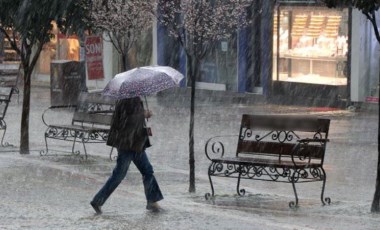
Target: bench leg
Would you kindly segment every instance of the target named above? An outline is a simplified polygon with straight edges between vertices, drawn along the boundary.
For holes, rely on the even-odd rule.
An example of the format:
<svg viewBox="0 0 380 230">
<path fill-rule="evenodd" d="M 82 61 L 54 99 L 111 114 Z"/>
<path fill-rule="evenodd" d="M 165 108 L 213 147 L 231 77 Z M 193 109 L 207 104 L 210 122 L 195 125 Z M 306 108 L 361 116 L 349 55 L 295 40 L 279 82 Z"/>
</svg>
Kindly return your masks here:
<svg viewBox="0 0 380 230">
<path fill-rule="evenodd" d="M 45 146 L 46 151 L 42 150 L 40 152 L 40 156 L 45 156 L 47 155 L 49 150 L 48 149 L 48 144 L 47 140 L 49 135 L 49 132 L 52 130 L 48 127 L 45 132 L 44 134 Z"/>
<path fill-rule="evenodd" d="M 1 141 L 1 146 L 5 147 L 6 146 L 8 145 L 3 143 L 3 142 L 6 132 L 7 126 L 5 121 L 3 120 L 1 120 L 0 123 L 0 129 L 4 130 L 3 133 Z"/>
<path fill-rule="evenodd" d="M 321 194 L 321 200 L 323 205 L 326 205 L 326 203 L 329 204 L 331 203 L 331 199 L 328 197 L 325 198 L 324 195 L 325 186 L 326 182 L 326 174 L 324 169 L 323 168 L 322 166 L 321 169 L 323 174 L 321 176 L 323 180 L 323 182 Z"/>
<path fill-rule="evenodd" d="M 296 180 L 295 175 L 300 173 L 297 171 L 299 170 L 295 170 L 292 175 L 291 177 L 291 181 L 293 189 L 295 196 L 295 202 L 293 201 L 289 202 L 289 206 L 290 208 L 294 208 L 298 207 L 298 198 L 297 191 L 295 185 Z"/>
<path fill-rule="evenodd" d="M 75 151 L 75 146 L 77 138 L 77 137 L 81 137 L 79 136 L 79 132 L 75 131 L 74 136 L 74 138 L 72 148 L 72 154 L 78 156 L 80 155 L 80 151 L 78 150 L 79 151 Z M 81 138 L 82 140 L 82 144 L 83 142 L 83 137 Z"/>
<path fill-rule="evenodd" d="M 77 132 L 74 133 L 74 138 L 72 148 L 72 154 L 76 154 L 74 152 L 77 135 Z"/>
<path fill-rule="evenodd" d="M 40 153 L 40 155 L 46 155 L 48 154 L 48 146 L 46 132 L 45 134 L 45 138 L 44 136 L 45 142 L 46 153 L 44 154 L 43 153 L 43 149 Z"/>
<path fill-rule="evenodd" d="M 208 176 L 211 188 L 211 192 L 213 193 L 209 194 L 211 193 L 207 193 L 205 194 L 205 198 L 206 200 L 210 199 L 211 196 L 214 197 L 214 189 L 211 177 L 212 171 L 213 173 L 213 167 L 216 165 L 214 164 L 216 163 L 212 162 L 209 167 L 208 172 Z"/>
<path fill-rule="evenodd" d="M 81 133 L 77 131 L 75 131 L 73 143 L 72 150 L 72 154 L 79 156 L 80 155 L 80 151 L 78 150 L 79 151 L 74 151 L 75 149 L 75 144 L 78 136 L 80 138 L 82 143 L 85 156 L 85 160 L 87 160 L 87 153 L 85 145 L 85 139 L 86 139 L 83 133 Z"/>
<path fill-rule="evenodd" d="M 87 160 L 87 151 L 86 150 L 84 138 L 82 138 L 82 142 L 85 156 L 85 160 Z"/>
<path fill-rule="evenodd" d="M 48 156 L 49 153 L 48 142 L 47 140 L 50 139 L 49 136 L 53 138 L 56 134 L 57 130 L 55 129 L 47 128 L 47 130 L 45 132 L 44 136 L 45 146 L 45 150 L 40 150 L 40 156 Z M 55 134 L 51 135 L 49 135 L 49 132 L 52 131 L 52 129 L 54 133 L 55 131 Z"/>
<path fill-rule="evenodd" d="M 241 176 L 243 172 L 243 170 L 242 166 L 239 166 L 238 171 L 239 172 L 237 184 L 237 194 L 240 196 L 244 196 L 245 194 L 245 189 L 241 189 L 239 188 L 240 186 Z"/>
</svg>

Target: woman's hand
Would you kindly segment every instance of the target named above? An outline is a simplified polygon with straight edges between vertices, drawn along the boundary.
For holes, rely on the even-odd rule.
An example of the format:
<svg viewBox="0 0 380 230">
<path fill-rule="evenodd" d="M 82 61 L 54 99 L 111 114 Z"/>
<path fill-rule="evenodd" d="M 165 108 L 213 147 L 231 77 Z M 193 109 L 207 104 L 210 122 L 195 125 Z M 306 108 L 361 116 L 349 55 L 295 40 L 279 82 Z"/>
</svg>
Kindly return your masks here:
<svg viewBox="0 0 380 230">
<path fill-rule="evenodd" d="M 154 114 L 149 110 L 144 110 L 144 114 L 145 118 L 149 118 Z"/>
</svg>

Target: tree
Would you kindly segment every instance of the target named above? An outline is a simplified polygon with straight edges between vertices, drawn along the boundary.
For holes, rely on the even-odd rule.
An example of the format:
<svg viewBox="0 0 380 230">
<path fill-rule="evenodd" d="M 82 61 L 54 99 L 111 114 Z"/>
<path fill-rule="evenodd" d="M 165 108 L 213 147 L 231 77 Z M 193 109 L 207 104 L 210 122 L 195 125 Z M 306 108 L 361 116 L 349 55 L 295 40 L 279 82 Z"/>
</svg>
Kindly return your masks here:
<svg viewBox="0 0 380 230">
<path fill-rule="evenodd" d="M 101 32 L 105 32 L 113 45 L 121 57 L 121 72 L 126 71 L 127 69 L 127 56 L 129 51 L 144 32 L 151 28 L 153 21 L 153 17 L 151 13 L 154 9 L 154 1 L 150 0 L 141 1 L 139 0 L 111 0 L 107 1 L 101 0 L 93 0 L 91 8 L 91 18 L 94 30 Z"/>
<path fill-rule="evenodd" d="M 54 20 L 58 23 L 59 27 L 67 31 L 72 31 L 80 26 L 80 22 L 83 17 L 85 9 L 78 8 L 81 2 L 85 2 L 86 0 L 75 1 L 43 0 L 38 1 L 26 0 L 0 0 L 0 31 L 10 43 L 11 47 L 20 56 L 24 79 L 23 94 L 23 100 L 21 124 L 20 149 L 21 154 L 29 154 L 29 123 L 30 101 L 31 75 L 44 45 L 49 42 L 54 35 L 52 29 L 52 21 Z M 65 17 L 70 16 L 70 18 Z"/>
<path fill-rule="evenodd" d="M 187 77 L 190 83 L 191 87 L 190 118 L 189 139 L 189 153 L 190 175 L 190 181 L 189 192 L 195 192 L 195 179 L 194 140 L 194 121 L 195 99 L 195 83 L 200 75 L 200 64 L 202 60 L 213 47 L 217 41 L 230 37 L 234 33 L 240 28 L 246 26 L 250 21 L 247 17 L 247 8 L 252 4 L 253 0 L 226 0 L 222 1 L 206 0 L 159 0 L 157 8 L 157 19 L 167 30 L 170 36 L 174 37 L 180 44 L 183 48 L 186 55 L 188 65 L 187 72 Z"/>
<path fill-rule="evenodd" d="M 341 1 L 333 0 L 320 0 L 324 3 L 329 7 L 342 7 L 347 6 L 355 8 L 362 12 L 371 23 L 373 27 L 377 40 L 380 45 L 380 37 L 379 28 L 377 24 L 376 14 L 380 7 L 380 0 L 339 0 Z M 378 133 L 378 154 L 377 175 L 374 198 L 371 207 L 371 212 L 380 212 L 380 143 L 380 124 L 379 122 Z M 379 79 L 379 86 L 380 84 L 380 77 Z M 380 110 L 380 103 L 379 105 L 379 112 Z M 379 117 L 380 119 L 380 112 Z"/>
</svg>

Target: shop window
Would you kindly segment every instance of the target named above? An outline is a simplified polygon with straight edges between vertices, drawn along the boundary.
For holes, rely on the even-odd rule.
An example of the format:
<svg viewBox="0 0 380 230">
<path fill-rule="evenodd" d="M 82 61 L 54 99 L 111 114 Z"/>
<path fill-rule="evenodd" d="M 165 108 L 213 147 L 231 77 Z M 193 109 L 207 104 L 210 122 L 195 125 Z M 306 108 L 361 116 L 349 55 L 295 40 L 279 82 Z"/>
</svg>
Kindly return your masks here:
<svg viewBox="0 0 380 230">
<path fill-rule="evenodd" d="M 224 89 L 230 91 L 237 91 L 237 37 L 236 33 L 228 39 L 217 42 L 216 44 L 201 62 L 200 71 L 200 75 L 199 79 L 196 79 L 200 84 L 205 83 L 211 83 L 210 86 L 212 89 L 212 84 L 219 89 Z"/>
<path fill-rule="evenodd" d="M 79 38 L 75 35 L 70 36 L 66 36 L 60 33 L 59 35 L 58 33 L 58 42 L 57 46 L 58 54 L 57 59 L 62 60 L 80 61 L 80 47 Z"/>
<path fill-rule="evenodd" d="M 273 80 L 277 81 L 296 82 L 312 84 L 335 85 L 347 85 L 347 72 L 348 32 L 348 9 L 339 10 L 322 7 L 307 7 L 293 6 L 291 7 L 279 7 L 274 16 L 274 25 L 273 30 L 274 38 L 273 49 L 274 53 L 273 58 Z"/>
<path fill-rule="evenodd" d="M 44 45 L 39 58 L 38 62 L 36 66 L 36 73 L 39 75 L 50 75 L 50 67 L 51 61 L 56 60 L 67 60 L 80 61 L 80 46 L 79 39 L 76 35 L 70 36 L 66 36 L 59 31 L 55 22 L 52 22 L 54 38 L 53 36 L 50 41 Z"/>
</svg>

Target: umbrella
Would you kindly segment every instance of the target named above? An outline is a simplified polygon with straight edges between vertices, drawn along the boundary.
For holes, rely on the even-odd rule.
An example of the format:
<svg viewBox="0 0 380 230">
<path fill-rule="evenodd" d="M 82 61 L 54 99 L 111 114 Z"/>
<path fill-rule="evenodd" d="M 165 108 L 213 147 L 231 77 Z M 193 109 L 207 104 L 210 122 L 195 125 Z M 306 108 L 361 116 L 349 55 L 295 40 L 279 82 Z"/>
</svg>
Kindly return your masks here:
<svg viewBox="0 0 380 230">
<path fill-rule="evenodd" d="M 103 94 L 117 99 L 131 98 L 134 97 L 151 95 L 160 91 L 174 87 L 178 86 L 180 82 L 184 77 L 183 74 L 172 68 L 167 66 L 147 66 L 135 68 L 130 70 L 116 75 L 106 86 L 103 91 Z"/>
</svg>

